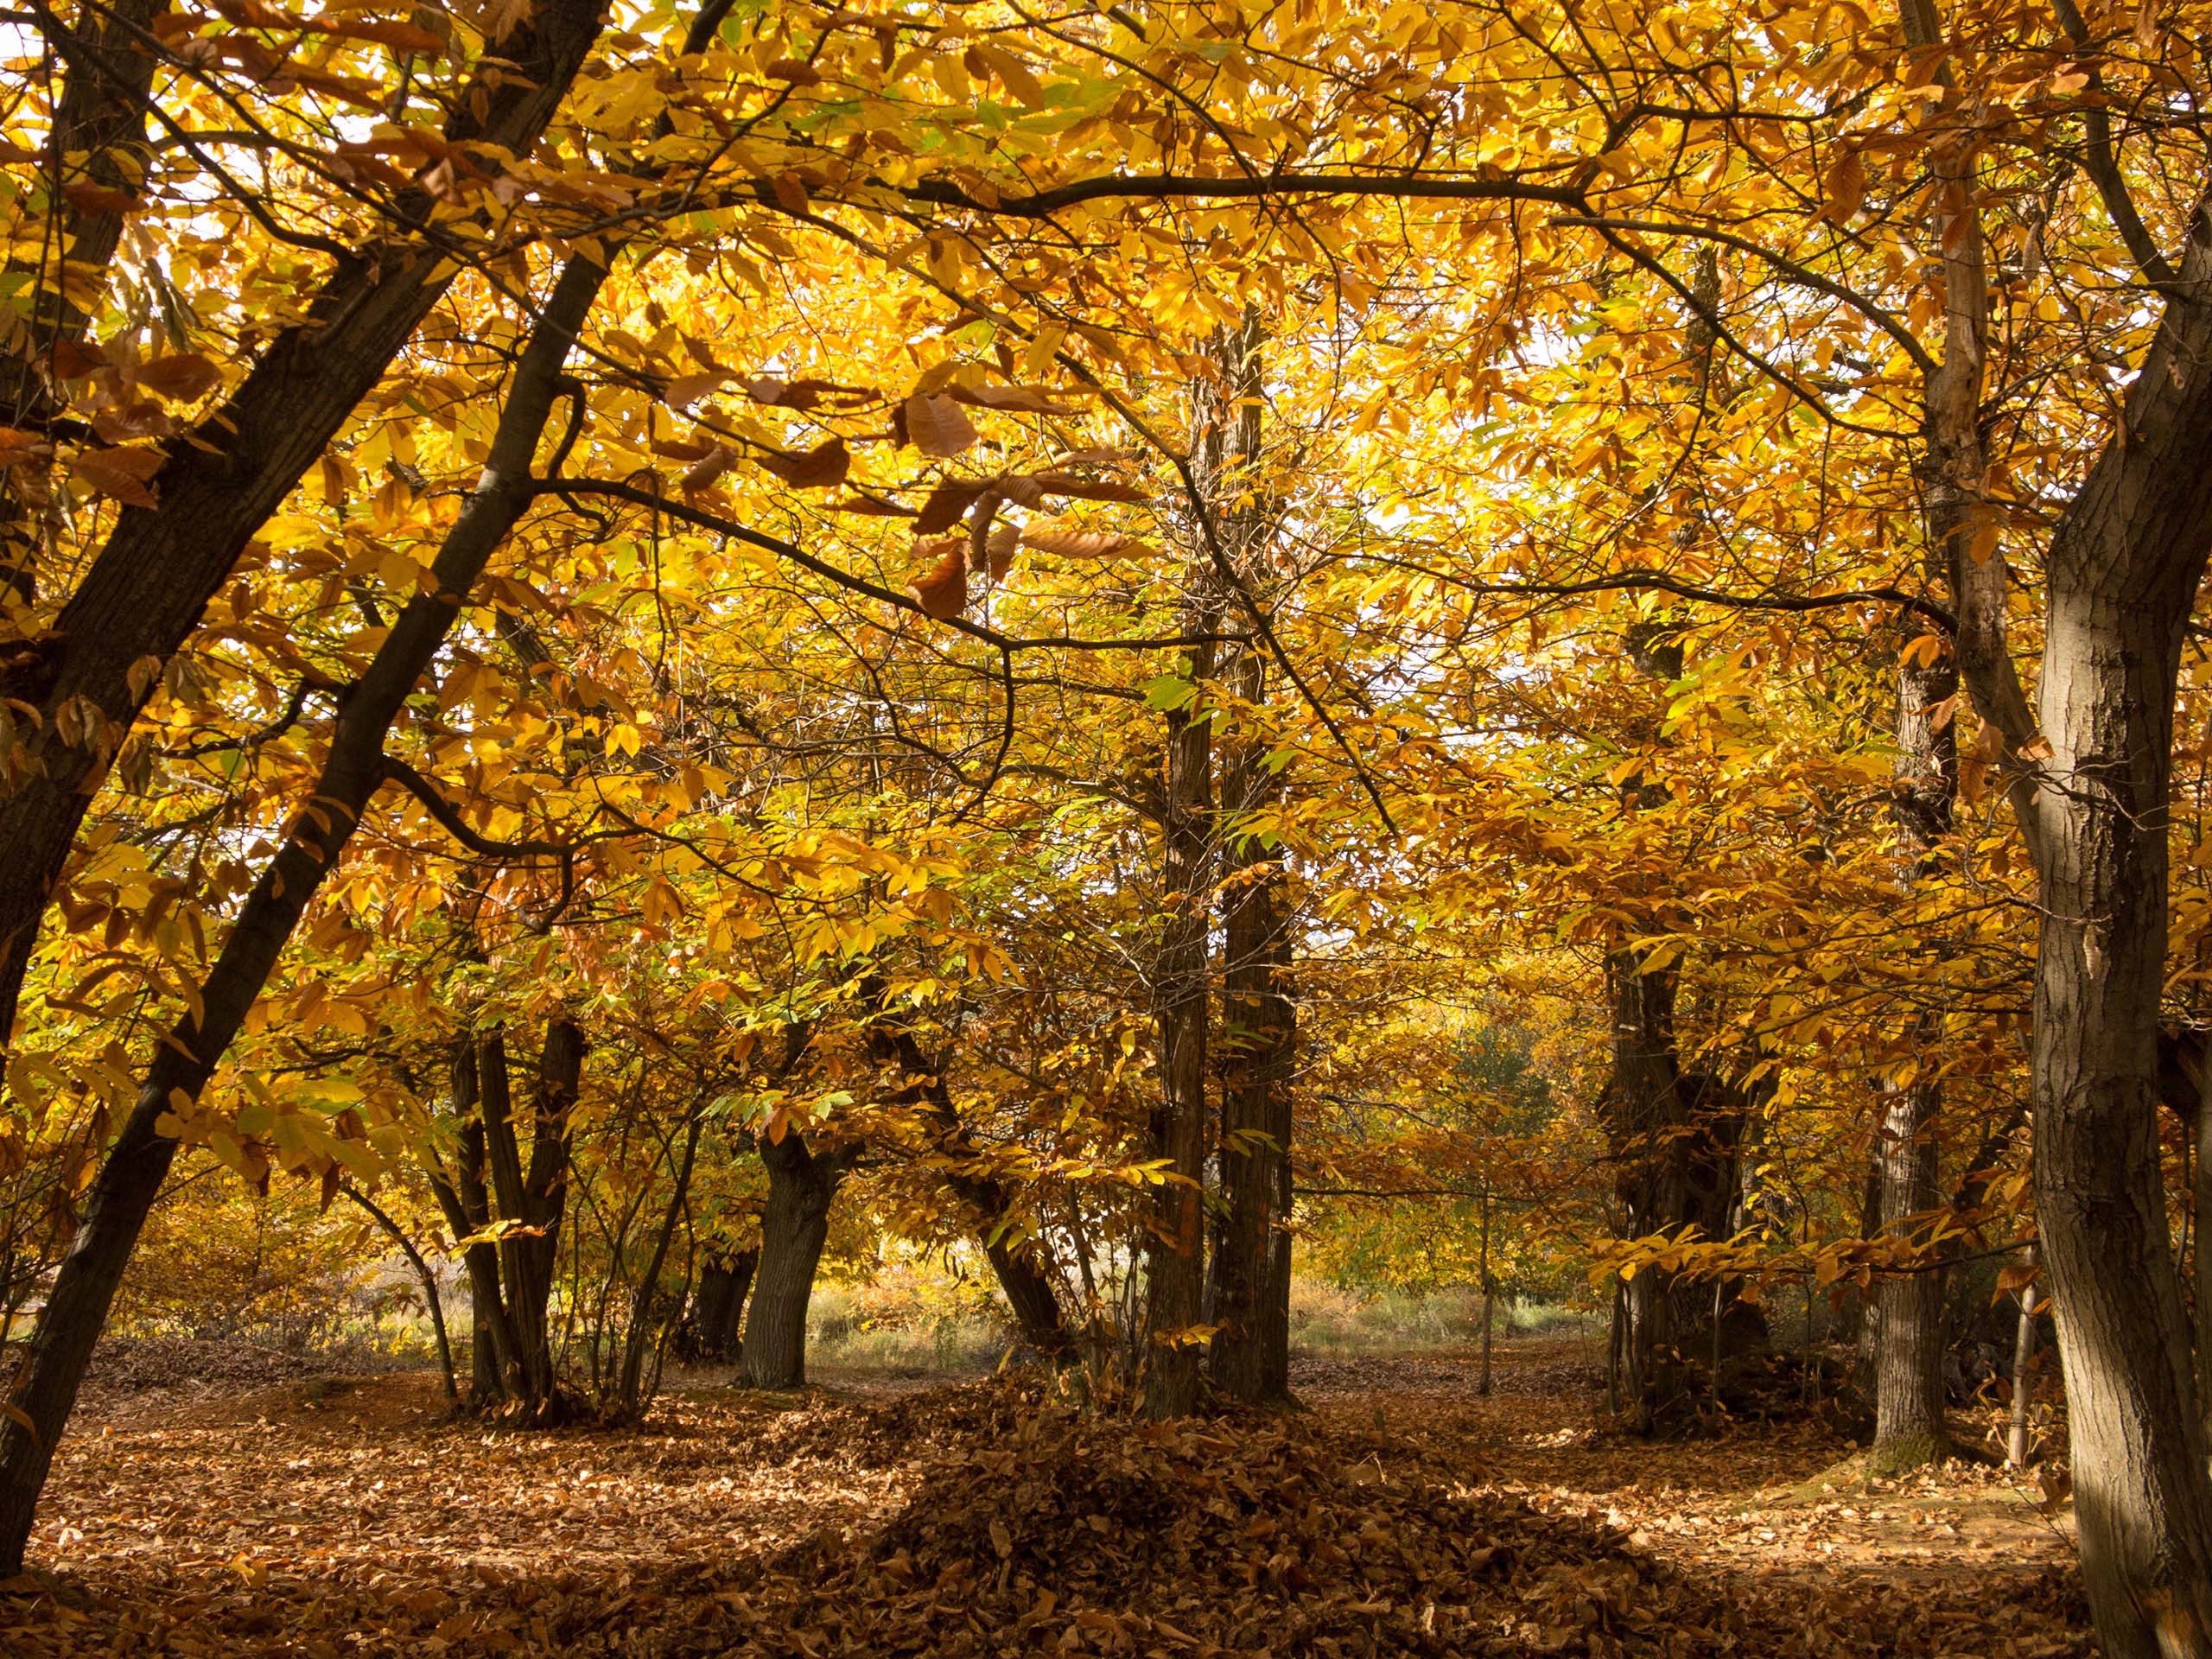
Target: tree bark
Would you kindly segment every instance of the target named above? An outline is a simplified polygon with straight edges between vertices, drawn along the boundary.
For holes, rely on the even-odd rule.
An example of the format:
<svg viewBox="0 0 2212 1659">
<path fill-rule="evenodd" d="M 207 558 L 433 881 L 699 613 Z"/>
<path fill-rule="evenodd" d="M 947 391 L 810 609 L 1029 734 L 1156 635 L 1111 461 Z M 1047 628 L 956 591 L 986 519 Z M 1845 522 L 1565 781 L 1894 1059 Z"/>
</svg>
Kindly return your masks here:
<svg viewBox="0 0 2212 1659">
<path fill-rule="evenodd" d="M 827 1234 L 830 1206 L 849 1166 L 842 1154 L 813 1153 L 798 1129 L 787 1128 L 780 1140 L 760 1137 L 760 1155 L 767 1172 L 769 1188 L 762 1217 L 762 1242 L 752 1300 L 744 1325 L 740 1379 L 747 1387 L 789 1391 L 804 1386 L 805 1327 L 811 1292 Z"/>
<path fill-rule="evenodd" d="M 579 1092 L 585 1043 L 578 1026 L 560 1017 L 549 1022 L 543 1039 L 532 1111 L 533 1128 L 527 1172 L 524 1168 L 515 1121 L 504 1033 L 489 1032 L 477 1042 L 483 1130 L 497 1218 L 513 1224 L 495 1246 L 499 1281 L 518 1373 L 510 1402 L 528 1420 L 548 1421 L 563 1414 L 548 1311 L 565 1204 L 569 1118 Z"/>
<path fill-rule="evenodd" d="M 1888 1274 L 1876 1282 L 1880 1311 L 1874 1342 L 1877 1421 L 1870 1462 L 1881 1473 L 1895 1473 L 1943 1457 L 1949 1448 L 1944 1418 L 1944 1273 L 1938 1258 L 1915 1271 Z M 1910 645 L 1898 673 L 1895 806 L 1902 884 L 1910 888 L 1925 872 L 1934 849 L 1952 830 L 1958 765 L 1954 727 L 1947 714 L 1958 686 L 1945 641 L 1924 635 Z M 1940 1012 L 1916 1016 L 1908 1047 L 1918 1069 L 1901 1085 L 1885 1092 L 1878 1137 L 1878 1210 L 1882 1231 L 1893 1237 L 1904 1236 L 1913 1216 L 1926 1216 L 1942 1205 L 1937 1121 L 1941 1105 L 1939 1061 L 1944 1024 Z"/>
<path fill-rule="evenodd" d="M 150 485 L 157 506 L 122 506 L 110 537 L 47 634 L 0 670 L 0 694 L 37 709 L 37 721 L 17 727 L 16 760 L 26 773 L 0 804 L 0 1043 L 9 1041 L 40 921 L 97 785 L 159 677 L 133 671 L 144 658 L 164 664 L 188 639 L 248 543 L 301 479 L 448 288 L 450 264 L 444 243 L 387 238 L 339 259 L 300 323 L 280 333 L 235 392 L 169 451 Z M 601 29 L 601 0 L 543 0 L 486 60 L 446 125 L 447 143 L 531 152 Z M 429 194 L 411 192 L 397 205 L 406 218 L 428 221 L 436 205 Z"/>
<path fill-rule="evenodd" d="M 2196 1116 L 2193 1128 L 2192 1253 L 2194 1311 L 2194 1339 L 2198 1408 L 2209 1441 L 2212 1441 L 2212 1053 L 2208 1053 L 2199 1061 L 2200 1078 Z"/>
<path fill-rule="evenodd" d="M 484 472 L 431 564 L 432 584 L 406 605 L 341 709 L 315 788 L 247 897 L 200 993 L 199 1018 L 186 1014 L 155 1048 L 137 1099 L 88 1193 L 75 1237 L 59 1269 L 10 1399 L 16 1413 L 0 1423 L 0 1574 L 18 1572 L 46 1475 L 124 1271 L 179 1143 L 163 1128 L 178 1103 L 195 1103 L 263 988 L 306 908 L 337 860 L 387 770 L 382 747 L 394 717 L 443 642 L 479 575 L 531 502 L 530 465 L 558 391 L 562 364 L 606 273 L 579 257 L 566 266 L 523 353 Z"/>
<path fill-rule="evenodd" d="M 1913 1270 L 1893 1271 L 1877 1281 L 1880 1311 L 1876 1351 L 1877 1427 L 1869 1462 L 1877 1473 L 1893 1474 L 1941 1459 L 1949 1449 L 1944 1421 L 1942 1272 L 1932 1260 Z M 1902 1236 L 1913 1216 L 1924 1217 L 1942 1205 L 1936 1143 L 1931 1134 L 1935 1086 L 1918 1079 L 1887 1095 L 1882 1127 L 1880 1155 L 1885 1233 Z"/>
<path fill-rule="evenodd" d="M 2031 714 L 2006 646 L 2007 563 L 1996 549 L 1979 426 L 1988 298 L 1973 154 L 1945 101 L 1929 144 L 1946 294 L 1944 353 L 1928 391 L 1929 509 L 1951 571 L 1960 670 L 1980 715 L 2000 740 L 2008 795 L 2037 868 L 2041 914 L 2034 999 L 2032 1088 L 2037 1215 L 2069 1399 L 2080 1559 L 2101 1645 L 2108 1659 L 2196 1659 L 2212 1651 L 2212 1491 L 2180 1286 L 2168 1232 L 2158 1143 L 2159 1014 L 2168 929 L 2169 791 L 2180 648 L 2212 545 L 2212 194 L 2197 199 L 2150 349 L 2127 391 L 2114 431 L 2057 524 L 2046 555 L 2043 668 Z M 1945 44 L 1935 0 L 1900 0 L 1907 43 L 1930 54 Z"/>
<path fill-rule="evenodd" d="M 1622 1236 L 1633 1240 L 1677 1230 L 1688 1199 L 1678 1151 L 1686 1122 L 1682 1083 L 1674 1039 L 1675 976 L 1669 969 L 1644 969 L 1626 949 L 1608 956 L 1606 969 L 1611 1011 L 1612 1069 L 1606 1088 L 1607 1136 L 1617 1164 L 1617 1194 L 1622 1205 Z M 1639 1430 L 1649 1430 L 1678 1390 L 1671 1274 L 1645 1263 L 1624 1284 L 1620 1298 L 1621 1407 Z"/>
<path fill-rule="evenodd" d="M 1216 1275 L 1217 1295 L 1211 1365 L 1214 1384 L 1231 1397 L 1258 1404 L 1287 1399 L 1292 1103 L 1290 1087 L 1296 1049 L 1296 1014 L 1287 988 L 1292 948 L 1282 852 L 1247 832 L 1227 850 L 1231 868 L 1224 903 L 1224 1077 L 1221 1161 L 1224 1212 Z M 1246 737 L 1232 757 L 1225 805 L 1239 816 L 1265 811 L 1281 798 L 1281 776 L 1267 766 L 1263 743 Z M 1230 692 L 1250 709 L 1264 694 L 1263 660 L 1255 647 L 1241 652 L 1229 675 Z"/>
<path fill-rule="evenodd" d="M 1203 1205 L 1208 1120 L 1206 1095 L 1211 993 L 1208 947 L 1211 918 L 1212 715 L 1203 686 L 1215 673 L 1214 647 L 1203 642 L 1188 648 L 1183 672 L 1193 690 L 1186 700 L 1166 710 L 1161 822 L 1161 901 L 1165 911 L 1153 983 L 1160 1092 L 1149 1125 L 1151 1150 L 1168 1175 L 1154 1198 L 1147 1256 L 1143 1409 L 1155 1418 L 1188 1414 L 1198 1405 L 1205 1346 L 1196 1337 L 1204 1322 L 1207 1278 Z M 1219 482 L 1231 458 L 1239 416 L 1228 376 L 1219 385 L 1201 377 L 1193 386 L 1191 556 L 1185 568 L 1185 632 L 1194 636 L 1212 633 L 1222 617 L 1222 579 L 1214 567 Z"/>
<path fill-rule="evenodd" d="M 745 1303 L 759 1257 L 757 1247 L 724 1258 L 710 1258 L 702 1271 L 685 1343 L 686 1357 L 697 1362 L 734 1362 L 737 1359 Z"/>
</svg>

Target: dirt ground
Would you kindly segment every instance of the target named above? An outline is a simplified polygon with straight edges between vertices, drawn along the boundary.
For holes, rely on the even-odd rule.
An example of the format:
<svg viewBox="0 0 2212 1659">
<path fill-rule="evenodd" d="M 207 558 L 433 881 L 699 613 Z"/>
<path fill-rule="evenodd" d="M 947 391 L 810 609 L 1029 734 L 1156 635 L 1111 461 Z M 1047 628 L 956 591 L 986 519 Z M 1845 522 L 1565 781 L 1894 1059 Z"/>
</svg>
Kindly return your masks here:
<svg viewBox="0 0 2212 1659">
<path fill-rule="evenodd" d="M 1821 1481 L 1853 1448 L 1815 1423 L 1740 1424 L 1715 1438 L 1652 1445 L 1599 1431 L 1587 1357 L 1575 1342 L 1527 1341 L 1500 1351 L 1495 1393 L 1475 1396 L 1476 1361 L 1459 1355 L 1301 1361 L 1294 1380 L 1305 1412 L 1149 1427 L 1078 1409 L 1032 1380 L 938 1383 L 840 1374 L 792 1403 L 702 1386 L 670 1392 L 645 1432 L 518 1433 L 448 1420 L 429 1375 L 251 1382 L 126 1376 L 93 1395 L 62 1451 L 33 1552 L 40 1570 L 0 1586 L 0 1651 L 11 1659 L 82 1655 L 353 1656 L 991 1654 L 1466 1654 L 1879 1656 L 2025 1659 L 2091 1654 L 2065 1514 L 1995 1470 L 1963 1462 L 1906 1482 Z"/>
</svg>

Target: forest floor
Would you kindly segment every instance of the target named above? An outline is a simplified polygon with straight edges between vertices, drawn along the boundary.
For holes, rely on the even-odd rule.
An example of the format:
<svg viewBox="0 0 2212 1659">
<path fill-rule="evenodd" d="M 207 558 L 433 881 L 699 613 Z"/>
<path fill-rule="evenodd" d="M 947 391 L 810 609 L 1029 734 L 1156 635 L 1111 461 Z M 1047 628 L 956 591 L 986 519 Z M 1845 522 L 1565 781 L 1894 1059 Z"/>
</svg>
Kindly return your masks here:
<svg viewBox="0 0 2212 1659">
<path fill-rule="evenodd" d="M 660 1656 L 1083 1653 L 1206 1655 L 1526 1654 L 2027 1659 L 2093 1654 L 2070 1548 L 2070 1518 L 1994 1469 L 1963 1462 L 1888 1484 L 1833 1474 L 1853 1447 L 1815 1422 L 1737 1423 L 1714 1437 L 1651 1445 L 1601 1430 L 1587 1351 L 1574 1340 L 1525 1339 L 1499 1351 L 1494 1394 L 1476 1397 L 1477 1362 L 1460 1354 L 1302 1359 L 1294 1379 L 1306 1411 L 1154 1427 L 1073 1409 L 1033 1379 L 950 1382 L 840 1373 L 792 1402 L 702 1386 L 668 1391 L 645 1431 L 519 1433 L 450 1421 L 428 1374 L 256 1382 L 200 1374 L 167 1387 L 111 1365 L 62 1447 L 33 1551 L 41 1569 L 0 1586 L 0 1652 L 13 1659 L 68 1656 Z"/>
</svg>

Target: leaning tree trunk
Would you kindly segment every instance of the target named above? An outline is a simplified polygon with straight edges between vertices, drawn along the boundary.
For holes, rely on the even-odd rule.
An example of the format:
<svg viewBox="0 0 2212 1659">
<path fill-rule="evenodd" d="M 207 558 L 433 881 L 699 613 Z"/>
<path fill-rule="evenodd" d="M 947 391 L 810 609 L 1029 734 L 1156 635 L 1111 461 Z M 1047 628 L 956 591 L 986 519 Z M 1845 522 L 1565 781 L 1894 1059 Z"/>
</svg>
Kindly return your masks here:
<svg viewBox="0 0 2212 1659">
<path fill-rule="evenodd" d="M 296 817 L 248 895 L 200 993 L 196 1012 L 188 1012 L 154 1048 L 136 1102 L 92 1185 L 70 1249 L 60 1267 L 0 1424 L 0 1574 L 18 1572 L 51 1459 L 146 1217 L 179 1146 L 161 1126 L 180 1106 L 196 1102 L 269 978 L 306 908 L 336 862 L 377 788 L 391 774 L 383 746 L 395 715 L 435 658 L 485 565 L 534 498 L 529 470 L 558 389 L 561 366 L 607 273 L 578 256 L 565 267 L 522 353 L 486 467 L 431 564 L 432 587 L 410 599 L 341 708 L 307 810 Z"/>
<path fill-rule="evenodd" d="M 245 551 L 444 294 L 457 269 L 443 238 L 396 235 L 389 225 L 336 263 L 298 321 L 280 330 L 240 385 L 191 431 L 172 442 L 149 488 L 157 505 L 121 507 L 111 534 L 46 634 L 0 667 L 0 696 L 37 713 L 16 728 L 18 757 L 30 770 L 0 800 L 0 1045 L 7 1044 L 41 921 L 83 817 L 124 736 L 162 677 L 143 672 L 144 659 L 165 664 L 188 639 Z M 444 125 L 445 143 L 527 157 L 550 120 L 601 28 L 601 0 L 543 0 L 483 59 Z M 429 192 L 410 188 L 392 206 L 398 224 L 429 224 L 439 205 Z M 105 86 L 98 69 L 71 64 L 72 88 L 125 98 L 137 73 Z"/>
<path fill-rule="evenodd" d="M 759 1152 L 768 1175 L 768 1192 L 763 1212 L 760 1255 L 742 1339 L 741 1380 L 747 1387 L 792 1390 L 804 1386 L 805 1325 L 815 1276 L 826 1240 L 830 1206 L 846 1171 L 847 1160 L 842 1155 L 811 1152 L 798 1129 L 787 1128 L 779 1141 L 762 1135 Z"/>
<path fill-rule="evenodd" d="M 1925 107 L 1935 234 L 1944 276 L 1944 347 L 1927 391 L 1928 516 L 1948 557 L 1960 672 L 1997 745 L 2007 793 L 2038 871 L 2040 921 L 2032 1039 L 2035 1205 L 2067 1390 L 2082 1571 L 2107 1659 L 2198 1659 L 2212 1651 L 2212 1493 L 2180 1285 L 2171 1248 L 2158 1141 L 2159 1016 L 2168 932 L 2169 788 L 2180 651 L 2212 545 L 2212 192 L 2200 195 L 2188 216 L 2182 257 L 2156 282 L 2163 306 L 2151 346 L 2120 405 L 2120 423 L 2059 520 L 2046 553 L 2043 669 L 2032 710 L 2007 648 L 2009 564 L 1999 548 L 1979 422 L 1990 308 L 1971 130 L 1939 56 L 1947 39 L 1934 0 L 1899 0 L 1907 44 L 1936 63 L 1939 102 Z M 2133 216 L 2122 183 L 2099 181 L 2116 221 Z M 2088 28 L 2071 3 L 2059 7 L 2061 25 L 2086 40 Z"/>
</svg>

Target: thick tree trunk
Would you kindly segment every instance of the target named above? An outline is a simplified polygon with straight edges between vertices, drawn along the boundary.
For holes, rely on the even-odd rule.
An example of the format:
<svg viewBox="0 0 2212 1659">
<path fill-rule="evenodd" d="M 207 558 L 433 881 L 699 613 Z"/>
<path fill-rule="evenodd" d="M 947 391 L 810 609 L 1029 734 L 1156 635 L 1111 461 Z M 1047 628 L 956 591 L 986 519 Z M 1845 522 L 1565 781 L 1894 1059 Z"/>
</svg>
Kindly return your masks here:
<svg viewBox="0 0 2212 1659">
<path fill-rule="evenodd" d="M 8 1042 L 40 922 L 85 812 L 120 742 L 158 680 L 137 668 L 144 658 L 165 663 L 187 639 L 251 539 L 298 482 L 445 291 L 454 270 L 443 244 L 387 238 L 338 261 L 300 322 L 278 334 L 240 386 L 188 436 L 173 442 L 150 486 L 158 505 L 122 507 L 112 532 L 47 634 L 0 671 L 0 695 L 36 709 L 37 719 L 17 726 L 18 758 L 30 772 L 0 804 L 0 1043 Z M 543 0 L 486 60 L 476 83 L 456 101 L 445 140 L 530 154 L 601 29 L 601 0 Z M 435 217 L 433 198 L 410 193 L 398 206 L 410 219 Z"/>
<path fill-rule="evenodd" d="M 709 1259 L 702 1272 L 685 1343 L 686 1357 L 699 1362 L 735 1362 L 738 1355 L 744 1308 L 760 1254 L 756 1247 L 727 1257 Z"/>
<path fill-rule="evenodd" d="M 1673 1231 L 1680 1227 L 1688 1196 L 1679 1152 L 1687 1116 L 1674 1036 L 1675 978 L 1670 969 L 1644 969 L 1628 950 L 1611 955 L 1606 963 L 1611 1011 L 1612 1065 L 1606 1094 L 1608 1137 L 1617 1165 L 1617 1194 L 1622 1205 L 1622 1236 L 1637 1238 Z M 1621 1295 L 1621 1391 L 1623 1409 L 1639 1429 L 1649 1429 L 1679 1390 L 1672 1274 L 1647 1263 L 1625 1282 Z"/>
<path fill-rule="evenodd" d="M 2071 547 L 2064 527 L 2054 551 L 2041 700 L 2053 772 L 2068 784 L 2037 798 L 2044 920 L 2037 962 L 2033 1040 L 2037 1212 L 2067 1383 L 2082 1562 L 2103 1648 L 2114 1659 L 2171 1659 L 2212 1653 L 2212 1499 L 2185 1313 L 2169 1236 L 2158 1132 L 2158 1025 L 2167 935 L 2167 796 L 2177 656 L 2212 513 L 2212 453 L 2191 456 L 2204 502 L 2195 525 L 2093 480 L 2068 521 L 2101 520 L 2104 532 L 2183 537 L 2200 550 L 2181 582 L 2138 585 L 2133 593 L 2096 573 L 2095 548 Z M 2158 453 L 2161 434 L 2138 429 L 2125 454 Z M 2212 450 L 2212 406 L 2206 407 L 2198 442 Z M 2190 378 L 2203 380 L 2200 354 L 2190 358 Z M 2144 377 L 2153 383 L 2170 371 L 2154 362 Z"/>
<path fill-rule="evenodd" d="M 1231 871 L 1224 902 L 1224 1131 L 1220 1160 L 1224 1210 L 1215 1278 L 1217 1288 L 1211 1370 L 1216 1386 L 1232 1397 L 1256 1403 L 1287 1398 L 1289 1157 L 1293 1125 L 1290 1085 L 1295 1057 L 1295 1009 L 1287 989 L 1291 944 L 1282 854 L 1247 833 L 1228 849 Z M 1238 744 L 1228 783 L 1229 809 L 1247 815 L 1265 810 L 1280 798 L 1280 777 L 1266 766 L 1264 744 L 1249 736 Z M 1257 706 L 1263 692 L 1262 660 L 1255 648 L 1241 652 L 1230 674 L 1230 691 L 1249 708 Z"/>
<path fill-rule="evenodd" d="M 562 364 L 606 273 L 578 258 L 565 269 L 522 355 L 485 471 L 432 563 L 433 586 L 408 602 L 340 710 L 308 811 L 302 811 L 255 884 L 200 990 L 198 1018 L 188 1013 L 155 1048 L 136 1103 L 91 1186 L 70 1251 L 62 1262 L 10 1398 L 16 1412 L 0 1423 L 0 1575 L 19 1571 L 40 1491 L 121 1278 L 178 1143 L 160 1127 L 181 1103 L 195 1103 L 263 988 L 307 906 L 337 861 L 376 788 L 390 774 L 382 747 L 393 719 L 444 640 L 484 566 L 530 503 L 529 466 L 554 404 Z"/>
<path fill-rule="evenodd" d="M 2212 1065 L 2210 1053 L 2199 1062 L 2200 1081 L 2193 1144 L 2192 1238 L 2195 1358 L 2198 1408 L 2208 1440 L 2212 1441 Z"/>
<path fill-rule="evenodd" d="M 751 1305 L 744 1325 L 740 1381 L 752 1388 L 785 1390 L 804 1386 L 805 1324 L 817 1270 L 826 1240 L 831 1205 L 846 1171 L 846 1160 L 839 1155 L 810 1152 L 799 1131 L 788 1128 L 779 1141 L 761 1136 L 759 1152 L 768 1175 L 769 1190 L 762 1217 L 762 1242 Z"/>
<path fill-rule="evenodd" d="M 1989 305 L 1974 155 L 1940 66 L 1944 105 L 1927 108 L 1936 226 L 1945 282 L 1945 350 L 1928 387 L 1929 515 L 1948 558 L 1961 674 L 1999 746 L 2008 794 L 2038 870 L 2041 912 L 2032 1036 L 2036 1205 L 2068 1394 L 2080 1560 L 2101 1644 L 2108 1659 L 2200 1659 L 2212 1652 L 2212 1494 L 2181 1291 L 2168 1233 L 2158 1135 L 2159 1008 L 2165 966 L 2172 721 L 2181 645 L 2212 544 L 2212 194 L 2194 204 L 2152 345 L 2127 391 L 2113 432 L 2058 523 L 2046 553 L 2043 671 L 2032 713 L 2006 645 L 2008 563 L 1997 548 L 1979 423 Z M 1899 0 L 1908 45 L 1932 54 L 1946 43 L 1935 0 Z M 2078 11 L 2065 5 L 2060 22 L 2086 35 Z"/>
</svg>

